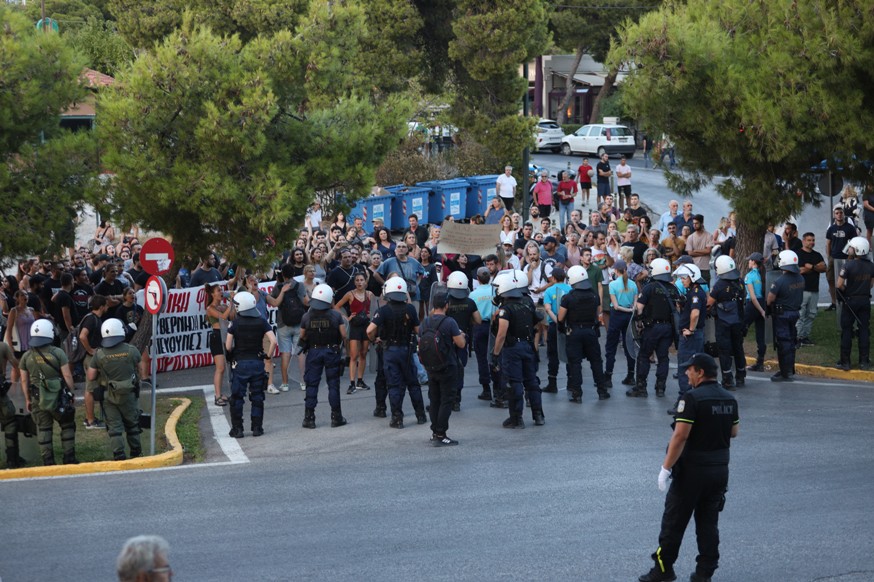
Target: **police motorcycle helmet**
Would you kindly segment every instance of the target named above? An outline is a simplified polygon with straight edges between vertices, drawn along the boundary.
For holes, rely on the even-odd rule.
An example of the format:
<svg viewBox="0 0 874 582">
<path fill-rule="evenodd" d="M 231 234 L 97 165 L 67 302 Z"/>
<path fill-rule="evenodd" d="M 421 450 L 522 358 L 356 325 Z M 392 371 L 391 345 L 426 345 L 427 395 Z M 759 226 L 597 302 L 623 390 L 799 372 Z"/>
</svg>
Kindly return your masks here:
<svg viewBox="0 0 874 582">
<path fill-rule="evenodd" d="M 243 317 L 248 317 L 252 318 L 256 317 L 260 317 L 260 313 L 256 307 L 256 299 L 252 293 L 246 291 L 242 292 L 236 293 L 233 298 L 234 307 L 239 315 Z"/>
<path fill-rule="evenodd" d="M 856 257 L 863 258 L 867 256 L 870 251 L 870 245 L 865 237 L 858 236 L 853 238 L 848 242 L 843 251 L 844 253 L 849 255 L 849 250 L 853 249 Z"/>
<path fill-rule="evenodd" d="M 101 326 L 102 347 L 113 347 L 124 341 L 126 336 L 125 331 L 125 327 L 122 321 L 116 318 L 109 318 Z"/>
<path fill-rule="evenodd" d="M 736 280 L 740 278 L 740 274 L 735 263 L 734 259 L 727 255 L 720 255 L 715 262 L 716 272 L 719 278 L 727 280 Z"/>
<path fill-rule="evenodd" d="M 693 283 L 704 283 L 700 269 L 694 264 L 682 264 L 673 272 L 673 276 L 678 277 L 689 277 Z"/>
<path fill-rule="evenodd" d="M 407 283 L 402 277 L 390 277 L 384 284 L 383 289 L 383 295 L 386 299 L 396 301 L 403 302 L 407 302 Z"/>
<path fill-rule="evenodd" d="M 530 293 L 528 275 L 523 270 L 513 269 L 513 275 L 515 279 L 517 288 L 521 293 L 523 295 L 527 295 Z"/>
<path fill-rule="evenodd" d="M 656 258 L 650 264 L 650 275 L 655 280 L 670 283 L 672 279 L 671 276 L 671 267 L 669 261 L 661 258 Z"/>
<path fill-rule="evenodd" d="M 450 274 L 446 282 L 449 296 L 458 299 L 466 299 L 469 295 L 469 290 L 468 286 L 469 282 L 467 275 L 459 270 Z"/>
<path fill-rule="evenodd" d="M 567 282 L 573 289 L 588 290 L 592 289 L 586 269 L 580 265 L 571 266 L 567 273 Z"/>
<path fill-rule="evenodd" d="M 320 284 L 313 289 L 312 296 L 310 300 L 310 307 L 316 310 L 326 310 L 332 308 L 334 297 L 334 292 L 330 285 L 326 284 Z"/>
<path fill-rule="evenodd" d="M 30 347 L 41 347 L 52 343 L 54 339 L 54 326 L 53 322 L 47 319 L 38 319 L 32 323 L 30 330 L 31 338 L 29 343 Z"/>
<path fill-rule="evenodd" d="M 518 285 L 517 278 L 514 271 L 501 272 L 495 279 L 493 283 L 496 291 L 496 295 L 501 298 L 517 298 L 522 297 L 522 292 Z"/>
<path fill-rule="evenodd" d="M 782 270 L 795 273 L 799 273 L 798 258 L 797 254 L 793 251 L 789 250 L 785 250 L 780 252 L 778 256 L 779 268 Z"/>
</svg>

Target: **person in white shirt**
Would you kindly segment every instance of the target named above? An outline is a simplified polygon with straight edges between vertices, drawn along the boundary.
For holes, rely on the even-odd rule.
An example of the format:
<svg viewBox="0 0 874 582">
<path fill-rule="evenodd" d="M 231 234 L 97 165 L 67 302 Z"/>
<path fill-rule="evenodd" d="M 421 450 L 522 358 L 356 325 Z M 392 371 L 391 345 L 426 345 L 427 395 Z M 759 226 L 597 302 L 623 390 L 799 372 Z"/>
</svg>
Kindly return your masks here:
<svg viewBox="0 0 874 582">
<path fill-rule="evenodd" d="M 507 211 L 512 213 L 517 184 L 516 180 L 512 175 L 512 166 L 507 165 L 505 168 L 504 174 L 498 177 L 496 184 L 497 194 L 502 200 Z"/>
<path fill-rule="evenodd" d="M 671 200 L 669 203 L 669 210 L 662 214 L 656 227 L 661 233 L 666 233 L 668 224 L 674 221 L 678 212 L 679 204 L 677 200 Z"/>
<path fill-rule="evenodd" d="M 629 201 L 631 194 L 631 167 L 627 165 L 625 156 L 623 155 L 620 160 L 620 164 L 616 167 L 615 174 L 617 178 L 618 198 L 619 207 L 622 208 L 629 205 Z"/>
</svg>

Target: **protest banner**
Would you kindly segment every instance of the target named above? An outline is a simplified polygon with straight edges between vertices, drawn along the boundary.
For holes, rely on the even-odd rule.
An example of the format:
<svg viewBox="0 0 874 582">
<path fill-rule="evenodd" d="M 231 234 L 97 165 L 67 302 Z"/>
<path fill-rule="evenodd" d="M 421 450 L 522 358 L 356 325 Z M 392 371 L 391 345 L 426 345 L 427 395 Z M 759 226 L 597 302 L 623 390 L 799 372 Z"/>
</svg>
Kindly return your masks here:
<svg viewBox="0 0 874 582">
<path fill-rule="evenodd" d="M 441 254 L 461 254 L 482 256 L 496 252 L 496 247 L 500 242 L 501 225 L 479 225 L 448 221 L 443 221 L 437 250 Z"/>
</svg>

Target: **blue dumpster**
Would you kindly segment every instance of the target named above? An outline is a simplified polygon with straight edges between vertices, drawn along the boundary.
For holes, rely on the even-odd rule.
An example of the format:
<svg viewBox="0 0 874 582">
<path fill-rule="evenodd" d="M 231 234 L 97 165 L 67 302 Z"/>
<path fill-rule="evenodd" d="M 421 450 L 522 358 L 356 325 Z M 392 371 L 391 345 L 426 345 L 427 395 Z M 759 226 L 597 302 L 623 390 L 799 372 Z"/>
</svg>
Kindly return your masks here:
<svg viewBox="0 0 874 582">
<path fill-rule="evenodd" d="M 425 224 L 429 223 L 429 196 L 434 194 L 431 189 L 417 186 L 401 187 L 386 188 L 394 195 L 392 206 L 390 229 L 395 230 L 403 230 L 409 226 L 408 219 L 410 215 L 416 214 L 420 223 Z"/>
<path fill-rule="evenodd" d="M 431 218 L 435 223 L 442 222 L 446 216 L 451 216 L 457 221 L 468 217 L 467 208 L 467 197 L 470 186 L 468 181 L 463 179 L 446 180 L 422 182 L 416 185 L 432 189 L 435 195 L 429 198 L 429 213 Z"/>
<path fill-rule="evenodd" d="M 471 217 L 477 214 L 484 215 L 485 211 L 492 199 L 497 195 L 496 186 L 496 182 L 499 175 L 481 175 L 465 178 L 470 185 L 467 200 L 467 216 Z"/>
<path fill-rule="evenodd" d="M 382 196 L 373 196 L 359 200 L 349 213 L 350 219 L 359 216 L 363 219 L 364 230 L 368 232 L 372 231 L 372 221 L 375 219 L 382 219 L 385 226 L 392 229 L 392 211 L 394 195 L 384 195 Z"/>
</svg>

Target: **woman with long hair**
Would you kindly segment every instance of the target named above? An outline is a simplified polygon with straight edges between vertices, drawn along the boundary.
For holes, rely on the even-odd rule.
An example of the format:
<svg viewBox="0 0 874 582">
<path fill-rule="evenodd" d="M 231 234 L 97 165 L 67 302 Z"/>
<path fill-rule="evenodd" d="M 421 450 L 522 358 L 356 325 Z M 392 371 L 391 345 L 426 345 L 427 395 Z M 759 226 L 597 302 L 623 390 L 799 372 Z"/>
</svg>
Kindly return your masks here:
<svg viewBox="0 0 874 582">
<path fill-rule="evenodd" d="M 566 248 L 567 260 L 565 264 L 566 268 L 581 264 L 580 263 L 581 252 L 579 245 L 579 235 L 575 232 L 571 232 L 567 235 Z M 567 225 L 572 228 L 574 225 Z"/>
<path fill-rule="evenodd" d="M 409 232 L 404 235 L 404 241 L 407 245 L 409 250 L 408 253 L 408 257 L 418 260 L 420 259 L 420 255 L 421 249 L 417 243 L 416 234 Z"/>
<path fill-rule="evenodd" d="M 315 275 L 313 275 L 323 281 L 324 281 L 329 269 L 325 251 L 323 246 L 318 245 L 310 252 L 310 261 L 309 265 L 313 267 Z"/>
<path fill-rule="evenodd" d="M 334 219 L 329 228 L 339 227 L 342 229 L 342 233 L 346 233 L 349 225 L 346 220 L 345 214 L 341 211 L 337 211 L 335 214 Z"/>
<path fill-rule="evenodd" d="M 363 377 L 366 366 L 366 357 L 369 347 L 369 342 L 366 332 L 367 327 L 370 322 L 370 315 L 374 307 L 374 295 L 366 289 L 367 281 L 366 275 L 360 272 L 355 275 L 354 283 L 355 287 L 344 295 L 336 304 L 335 309 L 340 310 L 345 308 L 344 314 L 349 324 L 349 335 L 348 339 L 349 353 L 349 374 L 350 384 L 346 394 L 351 394 L 358 390 L 370 390 L 369 386 L 363 382 Z"/>
<path fill-rule="evenodd" d="M 765 336 L 764 265 L 764 258 L 761 253 L 755 252 L 748 257 L 748 271 L 744 279 L 747 296 L 744 313 L 744 336 L 749 329 L 750 325 L 755 324 L 755 332 L 757 348 L 757 356 L 755 365 L 748 367 L 749 371 L 764 371 L 763 365 L 766 348 Z"/>
<path fill-rule="evenodd" d="M 428 312 L 427 307 L 430 303 L 431 286 L 437 281 L 437 274 L 435 262 L 432 260 L 433 256 L 429 247 L 426 246 L 421 249 L 420 257 L 420 263 L 426 272 L 419 283 L 420 301 L 419 315 L 421 320 Z"/>
<path fill-rule="evenodd" d="M 648 245 L 650 244 L 649 234 L 652 228 L 652 224 L 648 216 L 644 215 L 639 218 L 638 224 L 639 230 L 639 240 L 644 243 Z"/>
<path fill-rule="evenodd" d="M 382 228 L 376 233 L 377 239 L 376 250 L 378 250 L 382 256 L 383 260 L 390 258 L 395 256 L 395 251 L 396 243 L 391 240 L 390 231 L 386 228 Z"/>
<path fill-rule="evenodd" d="M 638 288 L 635 282 L 628 278 L 626 262 L 619 260 L 612 266 L 616 277 L 608 286 L 609 290 L 611 315 L 609 320 L 605 350 L 605 374 L 608 380 L 608 386 L 612 386 L 611 376 L 613 372 L 618 345 L 621 341 L 626 358 L 627 366 L 627 373 L 621 384 L 630 386 L 635 384 L 635 360 L 631 355 L 626 342 L 626 331 L 634 311 Z"/>
<path fill-rule="evenodd" d="M 4 340 L 12 349 L 16 359 L 20 360 L 22 356 L 29 348 L 31 326 L 36 319 L 36 315 L 33 309 L 27 305 L 28 296 L 24 290 L 20 289 L 13 294 L 15 305 L 9 309 Z M 14 364 L 10 381 L 15 382 L 19 380 L 19 367 Z"/>
<path fill-rule="evenodd" d="M 501 222 L 502 229 L 500 233 L 500 240 L 501 244 L 507 244 L 505 243 L 515 244 L 517 233 L 513 228 L 512 218 L 505 214 Z"/>
<path fill-rule="evenodd" d="M 222 386 L 226 363 L 226 359 L 221 331 L 221 320 L 228 321 L 234 317 L 233 307 L 224 302 L 224 291 L 220 285 L 207 283 L 204 287 L 204 303 L 206 307 L 206 319 L 211 328 L 208 338 L 210 352 L 213 357 L 215 367 L 213 379 L 216 406 L 227 406 L 228 398 L 222 394 Z"/>
<path fill-rule="evenodd" d="M 490 202 L 485 211 L 484 218 L 485 224 L 503 224 L 503 218 L 509 216 L 504 203 L 500 197 L 496 195 Z"/>
</svg>

